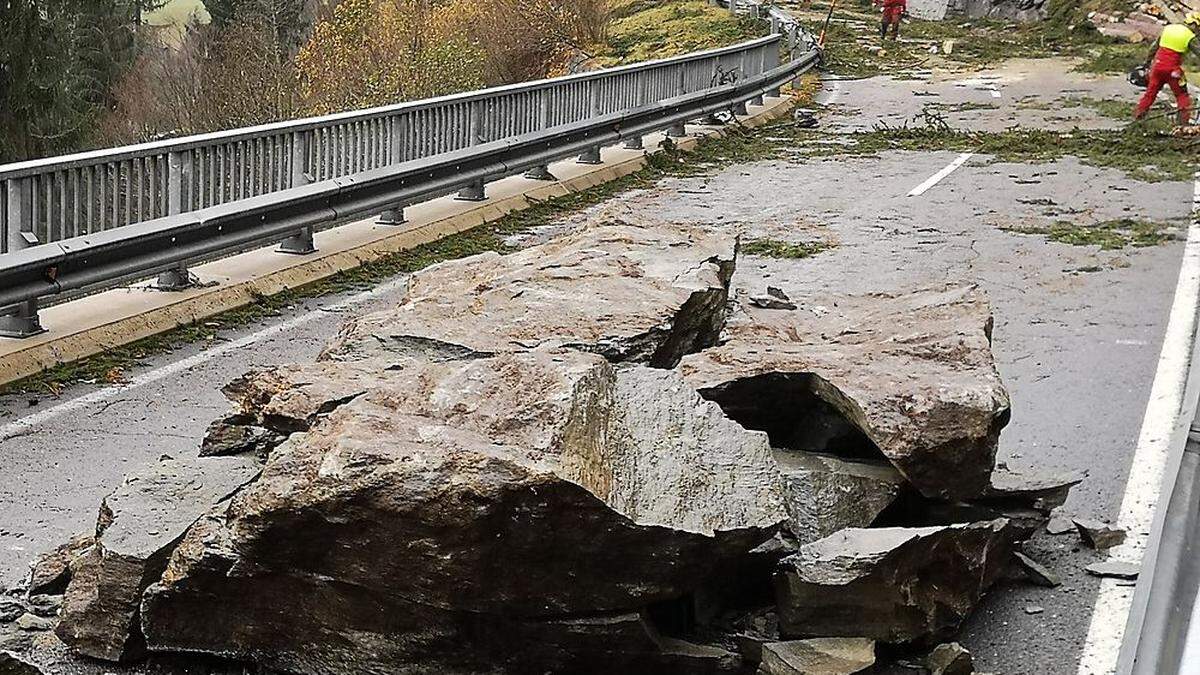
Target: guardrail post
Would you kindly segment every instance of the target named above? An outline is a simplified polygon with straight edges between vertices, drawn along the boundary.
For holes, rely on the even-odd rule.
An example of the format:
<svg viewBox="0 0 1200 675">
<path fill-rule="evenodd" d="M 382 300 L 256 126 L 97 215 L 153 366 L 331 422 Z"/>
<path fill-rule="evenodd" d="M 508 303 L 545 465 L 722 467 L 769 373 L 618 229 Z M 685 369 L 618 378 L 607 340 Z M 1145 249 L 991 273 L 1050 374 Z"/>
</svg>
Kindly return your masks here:
<svg viewBox="0 0 1200 675">
<path fill-rule="evenodd" d="M 539 91 L 538 102 L 538 109 L 539 121 L 538 130 L 543 131 L 550 127 L 550 101 L 551 91 L 549 87 L 545 87 Z M 535 180 L 556 180 L 556 177 L 551 174 L 547 165 L 543 164 L 534 167 L 528 170 L 523 174 L 525 178 Z"/>
<path fill-rule="evenodd" d="M 32 230 L 32 178 L 18 178 L 6 181 L 7 212 L 5 220 L 6 240 L 6 251 L 12 253 L 36 244 L 36 237 Z M 0 309 L 0 337 L 24 338 L 44 332 L 39 319 L 37 298 Z"/>
<path fill-rule="evenodd" d="M 666 137 L 683 137 L 687 135 L 685 123 L 683 120 L 670 126 L 666 133 Z M 685 71 L 686 65 L 681 63 L 678 67 L 679 73 L 677 88 L 677 93 L 681 96 L 686 94 Z"/>
<path fill-rule="evenodd" d="M 775 14 L 771 14 L 770 19 L 770 33 L 774 35 L 780 33 L 780 27 L 781 23 L 779 19 Z"/>
<path fill-rule="evenodd" d="M 594 118 L 599 116 L 600 112 L 599 91 L 600 87 L 597 80 L 593 79 L 588 81 L 589 105 L 589 117 Z M 577 159 L 577 163 L 594 165 L 602 163 L 600 145 L 589 146 L 589 147 L 581 153 Z"/>
<path fill-rule="evenodd" d="M 737 4 L 737 0 L 728 0 L 728 9 L 730 14 L 736 14 Z"/>
<path fill-rule="evenodd" d="M 767 72 L 776 68 L 779 64 L 779 45 L 776 43 L 767 46 L 763 54 L 763 72 Z M 773 87 L 767 91 L 767 95 L 773 97 L 779 97 L 781 94 L 779 87 Z"/>
<path fill-rule="evenodd" d="M 176 151 L 168 153 L 168 182 L 167 186 L 168 202 L 168 215 L 179 215 L 182 211 L 185 186 L 189 184 L 190 174 L 187 151 L 180 152 Z M 162 272 L 158 275 L 155 285 L 158 289 L 168 291 L 177 291 L 186 289 L 190 284 L 190 276 L 186 264 L 182 262 L 175 266 Z"/>
<path fill-rule="evenodd" d="M 479 100 L 470 102 L 468 131 L 469 137 L 469 145 L 474 146 L 480 143 L 482 136 L 483 108 L 483 102 Z M 483 178 L 478 178 L 459 191 L 455 199 L 467 201 L 486 201 L 485 183 Z"/>
<path fill-rule="evenodd" d="M 313 175 L 306 170 L 313 135 L 311 131 L 301 131 L 292 135 L 291 159 L 291 187 L 299 187 L 309 184 L 313 181 Z M 313 229 L 310 225 L 301 228 L 281 242 L 277 251 L 283 253 L 302 255 L 316 252 Z"/>
<path fill-rule="evenodd" d="M 394 116 L 390 121 L 389 163 L 394 166 L 403 162 L 403 149 L 407 130 L 406 119 L 404 115 L 400 114 Z M 405 223 L 404 204 L 398 204 L 382 212 L 376 221 L 377 224 L 393 226 Z"/>
</svg>

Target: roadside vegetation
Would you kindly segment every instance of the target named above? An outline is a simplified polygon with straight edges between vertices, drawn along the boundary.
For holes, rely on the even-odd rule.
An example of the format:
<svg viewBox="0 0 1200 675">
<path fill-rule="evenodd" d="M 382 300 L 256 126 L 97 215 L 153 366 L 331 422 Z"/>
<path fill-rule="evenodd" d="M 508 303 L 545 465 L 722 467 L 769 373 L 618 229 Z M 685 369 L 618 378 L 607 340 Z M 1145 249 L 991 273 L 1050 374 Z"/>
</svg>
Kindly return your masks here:
<svg viewBox="0 0 1200 675">
<path fill-rule="evenodd" d="M 6 35 L 0 42 L 0 163 L 387 104 L 721 46 L 761 33 L 762 23 L 733 16 L 700 0 L 206 0 L 18 0 L 0 4 L 0 23 Z"/>
</svg>

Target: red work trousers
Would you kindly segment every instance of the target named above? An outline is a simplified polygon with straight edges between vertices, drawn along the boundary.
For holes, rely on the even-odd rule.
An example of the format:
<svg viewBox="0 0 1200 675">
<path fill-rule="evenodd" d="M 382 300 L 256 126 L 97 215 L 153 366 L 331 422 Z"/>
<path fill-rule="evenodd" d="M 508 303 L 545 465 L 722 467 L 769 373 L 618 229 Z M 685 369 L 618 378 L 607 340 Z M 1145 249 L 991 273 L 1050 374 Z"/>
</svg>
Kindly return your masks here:
<svg viewBox="0 0 1200 675">
<path fill-rule="evenodd" d="M 1182 70 L 1177 68 L 1162 68 L 1154 66 L 1148 74 L 1148 85 L 1136 108 L 1135 117 L 1140 118 L 1148 112 L 1157 95 L 1164 85 L 1169 85 L 1176 98 L 1179 111 L 1179 122 L 1182 126 L 1190 121 L 1191 101 L 1187 91 L 1185 83 L 1181 80 Z"/>
</svg>

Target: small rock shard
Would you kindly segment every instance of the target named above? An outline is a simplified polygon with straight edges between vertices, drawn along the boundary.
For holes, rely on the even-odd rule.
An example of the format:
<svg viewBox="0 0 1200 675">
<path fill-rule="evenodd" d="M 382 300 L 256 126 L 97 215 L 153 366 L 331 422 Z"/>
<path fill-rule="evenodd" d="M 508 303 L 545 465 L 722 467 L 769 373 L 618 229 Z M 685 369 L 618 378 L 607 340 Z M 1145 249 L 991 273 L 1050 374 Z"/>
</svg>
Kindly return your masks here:
<svg viewBox="0 0 1200 675">
<path fill-rule="evenodd" d="M 1045 527 L 1048 534 L 1056 536 L 1071 533 L 1076 531 L 1076 527 L 1070 518 L 1059 516 L 1053 516 Z"/>
<path fill-rule="evenodd" d="M 65 591 L 71 575 L 71 565 L 87 551 L 94 543 L 94 534 L 78 534 L 54 550 L 39 557 L 32 565 L 27 590 L 30 595 L 45 594 L 60 594 Z"/>
<path fill-rule="evenodd" d="M 783 478 L 783 496 L 788 515 L 787 528 L 800 544 L 814 542 L 846 527 L 866 527 L 895 500 L 905 482 L 902 476 L 890 465 L 877 462 L 844 460 L 833 456 L 799 451 L 776 450 L 774 454 Z"/>
<path fill-rule="evenodd" d="M 843 637 L 865 637 L 888 642 L 907 642 L 951 633 L 968 615 L 989 587 L 1002 576 L 1013 551 L 1015 532 L 1003 519 L 984 523 L 922 528 L 846 529 L 804 547 L 781 562 L 775 576 L 782 634 L 788 637 L 838 636 Z M 925 583 L 935 577 L 937 584 Z"/>
<path fill-rule="evenodd" d="M 811 639 L 763 643 L 762 648 L 762 659 L 756 675 L 850 675 L 864 671 L 875 664 L 875 644 L 873 640 L 862 638 L 817 638 Z"/>
<path fill-rule="evenodd" d="M 1084 544 L 1096 550 L 1104 550 L 1122 544 L 1126 537 L 1126 532 L 1122 529 L 1101 521 L 1090 519 L 1074 519 L 1074 524 Z"/>
<path fill-rule="evenodd" d="M 1014 559 L 1020 568 L 1025 577 L 1035 584 L 1046 587 L 1055 587 L 1059 586 L 1061 582 L 1057 575 L 1053 573 L 1043 565 L 1020 551 L 1014 552 Z"/>
<path fill-rule="evenodd" d="M 1133 580 L 1137 579 L 1140 569 L 1140 565 L 1132 563 L 1116 560 L 1107 560 L 1086 565 L 1085 571 L 1095 576 L 1127 580 Z"/>
<path fill-rule="evenodd" d="M 1024 608 L 1024 612 L 1029 615 L 1035 615 L 1040 614 L 1044 612 L 1044 608 L 1040 606 L 1034 605 L 1026 605 Z"/>
<path fill-rule="evenodd" d="M 15 624 L 19 629 L 32 632 L 39 631 L 47 631 L 53 629 L 53 624 L 49 619 L 38 616 L 32 613 L 25 613 L 16 620 Z"/>
<path fill-rule="evenodd" d="M 926 656 L 925 663 L 930 675 L 970 675 L 974 674 L 973 660 L 969 651 L 956 642 L 939 644 Z"/>
<path fill-rule="evenodd" d="M 786 294 L 780 289 L 776 287 L 768 286 L 766 295 L 754 295 L 750 297 L 750 302 L 753 306 L 765 309 L 790 310 L 796 309 L 796 305 L 792 303 Z"/>
<path fill-rule="evenodd" d="M 121 661 L 139 656 L 143 648 L 138 628 L 138 612 L 143 590 L 159 578 L 177 541 L 198 517 L 257 475 L 258 467 L 252 459 L 236 457 L 198 460 L 162 460 L 141 473 L 130 475 L 101 505 L 95 545 L 79 561 L 64 596 L 61 619 L 55 631 L 59 638 L 76 652 L 102 660 Z"/>
</svg>

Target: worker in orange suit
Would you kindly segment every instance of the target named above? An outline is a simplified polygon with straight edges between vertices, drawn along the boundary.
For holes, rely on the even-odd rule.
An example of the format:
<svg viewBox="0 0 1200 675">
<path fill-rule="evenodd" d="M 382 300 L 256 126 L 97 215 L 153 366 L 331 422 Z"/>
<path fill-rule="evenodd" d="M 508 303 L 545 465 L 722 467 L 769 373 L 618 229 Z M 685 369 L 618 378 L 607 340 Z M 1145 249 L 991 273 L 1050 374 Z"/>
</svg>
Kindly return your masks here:
<svg viewBox="0 0 1200 675">
<path fill-rule="evenodd" d="M 1195 38 L 1200 26 L 1200 12 L 1190 12 L 1182 23 L 1169 24 L 1163 30 L 1158 41 L 1151 50 L 1144 67 L 1148 71 L 1146 90 L 1136 106 L 1135 119 L 1140 119 L 1148 113 L 1157 95 L 1164 85 L 1169 85 L 1177 100 L 1179 125 L 1186 126 L 1190 122 L 1192 102 L 1186 87 L 1186 75 L 1183 69 L 1183 55 L 1189 51 L 1200 56 L 1200 45 Z"/>
<path fill-rule="evenodd" d="M 907 7 L 906 0 L 872 0 L 874 5 L 878 6 L 882 5 L 882 15 L 880 31 L 881 35 L 881 40 L 886 40 L 889 25 L 892 29 L 893 40 L 898 40 L 899 29 L 902 16 L 906 13 Z"/>
</svg>

